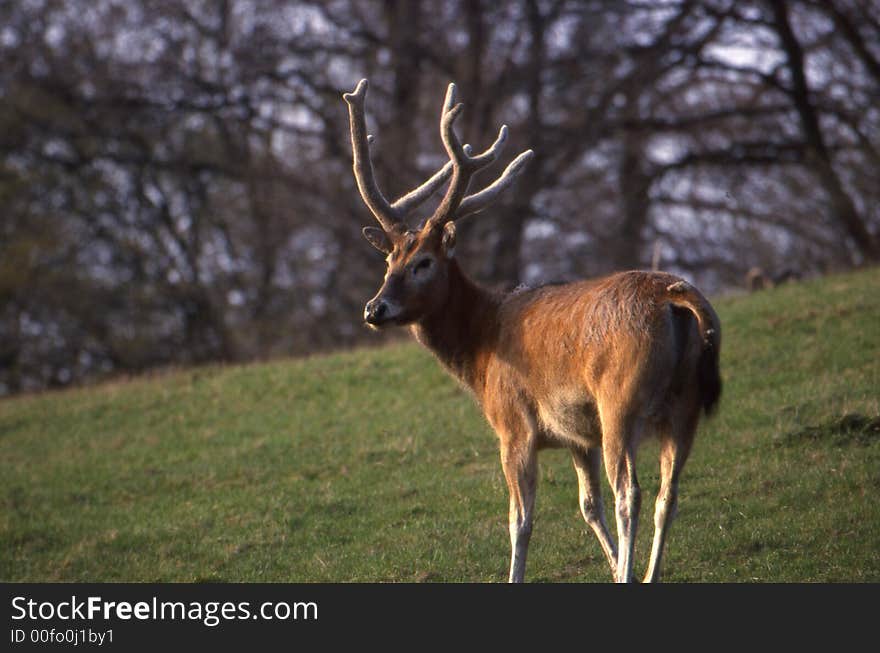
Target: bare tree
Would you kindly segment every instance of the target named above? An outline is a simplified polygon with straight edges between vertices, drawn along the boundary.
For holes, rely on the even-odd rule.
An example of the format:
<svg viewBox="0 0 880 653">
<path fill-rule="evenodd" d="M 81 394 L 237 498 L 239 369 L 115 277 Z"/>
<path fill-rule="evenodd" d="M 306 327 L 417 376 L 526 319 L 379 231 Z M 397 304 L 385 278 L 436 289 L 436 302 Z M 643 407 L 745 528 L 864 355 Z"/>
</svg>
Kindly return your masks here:
<svg viewBox="0 0 880 653">
<path fill-rule="evenodd" d="M 483 136 L 494 124 L 509 124 L 513 151 L 535 150 L 529 174 L 480 221 L 462 220 L 461 264 L 480 279 L 501 287 L 602 274 L 613 269 L 647 267 L 660 250 L 660 268 L 691 276 L 710 291 L 741 283 L 748 268 L 758 266 L 773 275 L 794 261 L 803 274 L 876 260 L 880 227 L 879 6 L 865 0 L 672 0 L 662 3 L 565 0 L 451 0 L 439 4 L 416 0 L 245 1 L 99 0 L 85 4 L 49 0 L 0 4 L 0 200 L 0 393 L 13 392 L 171 363 L 247 359 L 349 346 L 364 340 L 360 311 L 370 274 L 382 266 L 352 226 L 362 214 L 351 177 L 347 119 L 338 94 L 363 76 L 372 78 L 375 170 L 381 185 L 395 195 L 436 171 L 446 158 L 436 139 L 437 89 L 454 80 L 471 101 L 460 127 L 464 140 L 480 150 Z M 412 220 L 424 220 L 439 200 L 439 191 Z"/>
</svg>

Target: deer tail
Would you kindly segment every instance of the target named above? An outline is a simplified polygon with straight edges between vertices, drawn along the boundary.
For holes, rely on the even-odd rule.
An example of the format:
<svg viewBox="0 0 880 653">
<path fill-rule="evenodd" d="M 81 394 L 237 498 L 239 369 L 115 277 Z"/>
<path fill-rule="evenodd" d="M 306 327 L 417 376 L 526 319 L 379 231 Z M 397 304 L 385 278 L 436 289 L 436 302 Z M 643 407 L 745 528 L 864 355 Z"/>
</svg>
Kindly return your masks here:
<svg viewBox="0 0 880 653">
<path fill-rule="evenodd" d="M 687 282 L 679 280 L 666 287 L 668 301 L 674 305 L 688 310 L 695 316 L 702 341 L 702 347 L 697 370 L 701 402 L 706 415 L 711 415 L 717 407 L 721 395 L 722 385 L 719 362 L 721 338 L 720 320 L 709 302 L 699 291 Z"/>
</svg>

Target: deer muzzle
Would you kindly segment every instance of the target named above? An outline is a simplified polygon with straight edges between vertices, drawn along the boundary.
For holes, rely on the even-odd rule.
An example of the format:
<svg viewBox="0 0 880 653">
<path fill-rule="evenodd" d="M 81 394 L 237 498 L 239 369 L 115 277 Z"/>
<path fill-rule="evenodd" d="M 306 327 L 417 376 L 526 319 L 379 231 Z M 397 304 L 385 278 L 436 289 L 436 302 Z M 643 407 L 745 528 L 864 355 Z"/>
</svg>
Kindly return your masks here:
<svg viewBox="0 0 880 653">
<path fill-rule="evenodd" d="M 399 306 L 379 296 L 371 300 L 366 304 L 364 312 L 364 319 L 367 324 L 372 327 L 380 327 L 385 326 L 391 323 L 396 323 L 402 312 Z"/>
</svg>

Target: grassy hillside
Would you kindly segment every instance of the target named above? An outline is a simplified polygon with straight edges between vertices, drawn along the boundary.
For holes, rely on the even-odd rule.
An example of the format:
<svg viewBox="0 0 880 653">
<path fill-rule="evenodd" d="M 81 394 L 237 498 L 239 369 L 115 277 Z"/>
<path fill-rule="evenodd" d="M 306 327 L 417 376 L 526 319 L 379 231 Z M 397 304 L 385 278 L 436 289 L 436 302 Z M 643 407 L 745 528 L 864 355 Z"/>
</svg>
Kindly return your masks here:
<svg viewBox="0 0 880 653">
<path fill-rule="evenodd" d="M 469 398 L 414 344 L 262 365 L 188 370 L 124 383 L 0 401 L 0 581 L 501 581 L 507 577 L 507 498 L 494 436 Z M 683 478 L 679 517 L 671 531 L 665 568 L 667 581 L 880 581 L 880 268 L 716 301 L 724 329 L 722 365 L 725 388 L 719 415 L 703 425 Z M 542 452 L 537 514 L 526 579 L 533 581 L 609 581 L 598 543 L 578 515 L 576 479 L 565 451 Z M 642 447 L 638 464 L 645 506 L 635 562 L 641 575 L 647 560 L 653 499 L 658 480 L 655 443 Z"/>
</svg>

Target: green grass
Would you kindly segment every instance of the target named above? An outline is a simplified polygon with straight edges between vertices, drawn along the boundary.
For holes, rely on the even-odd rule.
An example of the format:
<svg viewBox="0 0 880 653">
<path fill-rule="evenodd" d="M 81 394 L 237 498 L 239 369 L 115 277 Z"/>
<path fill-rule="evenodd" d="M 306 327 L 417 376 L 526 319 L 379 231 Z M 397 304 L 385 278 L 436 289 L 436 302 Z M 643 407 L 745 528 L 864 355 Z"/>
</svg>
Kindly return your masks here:
<svg viewBox="0 0 880 653">
<path fill-rule="evenodd" d="M 0 580 L 9 581 L 500 581 L 506 579 L 508 557 L 507 498 L 494 436 L 470 398 L 415 344 L 407 344 L 295 361 L 167 372 L 150 378 L 0 401 Z M 679 516 L 668 540 L 665 580 L 682 582 L 880 581 L 880 268 L 715 301 L 724 329 L 722 368 L 725 386 L 719 415 L 703 424 L 682 481 Z M 537 514 L 526 579 L 533 581 L 609 581 L 598 543 L 577 513 L 575 476 L 565 451 L 542 452 Z M 643 516 L 636 557 L 639 574 L 647 563 L 653 498 L 658 482 L 655 442 L 647 442 L 640 451 L 639 472 L 643 490 Z"/>
</svg>

